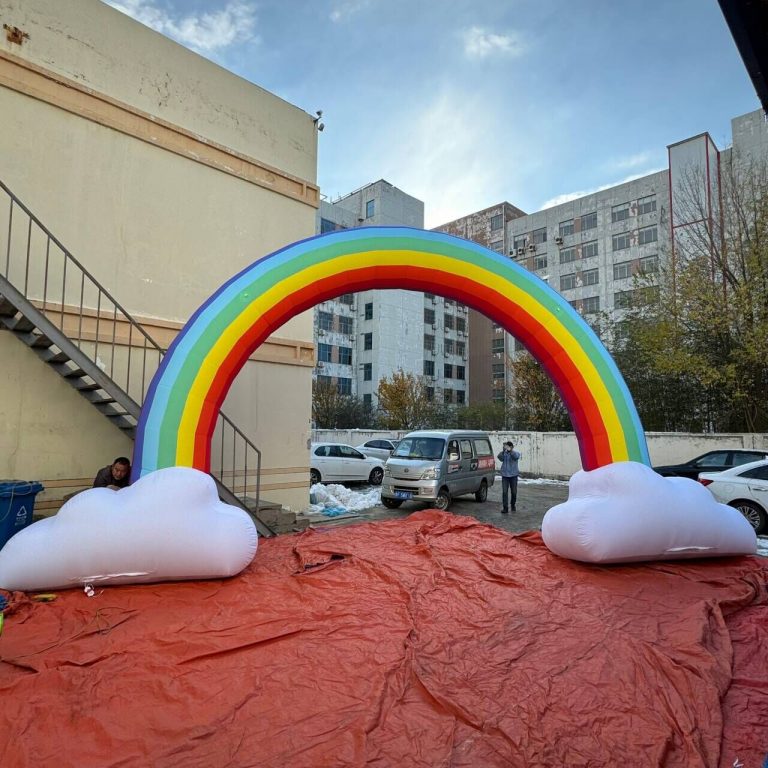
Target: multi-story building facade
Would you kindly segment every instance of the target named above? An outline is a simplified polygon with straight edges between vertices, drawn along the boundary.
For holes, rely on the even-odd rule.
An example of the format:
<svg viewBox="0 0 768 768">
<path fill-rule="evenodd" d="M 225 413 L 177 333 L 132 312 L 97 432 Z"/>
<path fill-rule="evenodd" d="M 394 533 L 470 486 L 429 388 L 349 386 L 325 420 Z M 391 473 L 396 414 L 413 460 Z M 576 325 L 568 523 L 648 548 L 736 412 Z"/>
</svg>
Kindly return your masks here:
<svg viewBox="0 0 768 768">
<path fill-rule="evenodd" d="M 468 344 L 467 307 L 455 302 L 446 302 L 434 295 L 402 290 L 372 290 L 342 296 L 319 304 L 315 309 L 315 338 L 317 353 L 316 380 L 336 385 L 341 393 L 354 394 L 375 408 L 378 382 L 399 370 L 425 378 L 428 395 L 443 402 L 461 404 L 466 403 Z M 333 202 L 321 201 L 317 230 L 321 233 L 361 226 L 408 226 L 422 228 L 424 220 L 424 203 L 380 179 Z"/>
<path fill-rule="evenodd" d="M 762 109 L 732 119 L 733 146 L 720 152 L 707 132 L 668 146 L 669 168 L 526 216 L 507 202 L 437 228 L 462 236 L 509 255 L 561 293 L 597 329 L 599 319 L 607 319 L 612 324 L 621 318 L 637 290 L 636 275 L 658 273 L 662 261 L 686 246 L 698 229 L 719 214 L 721 166 L 735 159 L 768 158 L 768 129 Z M 471 311 L 470 402 L 503 401 L 511 383 L 507 359 L 523 346 L 481 314 Z M 505 215 L 503 233 L 497 230 L 502 209 L 515 215 Z"/>
</svg>

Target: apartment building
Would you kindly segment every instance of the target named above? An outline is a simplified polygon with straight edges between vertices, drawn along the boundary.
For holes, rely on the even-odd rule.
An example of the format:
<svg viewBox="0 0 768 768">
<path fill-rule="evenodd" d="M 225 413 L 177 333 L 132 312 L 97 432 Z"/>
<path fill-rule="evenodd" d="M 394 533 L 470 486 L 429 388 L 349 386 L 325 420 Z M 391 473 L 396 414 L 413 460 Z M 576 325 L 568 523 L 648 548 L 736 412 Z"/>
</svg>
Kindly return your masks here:
<svg viewBox="0 0 768 768">
<path fill-rule="evenodd" d="M 466 403 L 468 342 L 467 307 L 461 304 L 444 300 L 436 295 L 403 290 L 372 290 L 342 296 L 319 304 L 315 309 L 315 339 L 317 354 L 316 380 L 334 384 L 340 393 L 356 395 L 375 408 L 379 381 L 399 370 L 426 378 L 428 396 L 445 403 L 460 404 Z M 317 219 L 317 232 L 324 233 L 347 228 L 369 226 L 406 226 L 424 228 L 424 203 L 382 179 L 333 201 L 321 201 Z"/>
<path fill-rule="evenodd" d="M 754 158 L 768 158 L 768 125 L 761 109 L 732 119 L 732 147 L 719 151 L 709 134 L 705 133 L 668 145 L 669 168 L 527 215 L 505 202 L 437 228 L 475 241 L 510 256 L 559 291 L 599 331 L 598 321 L 607 317 L 610 324 L 620 319 L 635 297 L 637 275 L 658 273 L 661 263 L 694 239 L 694 230 L 718 215 L 721 173 L 725 163 L 746 162 Z M 524 347 L 481 314 L 471 311 L 470 403 L 504 400 L 511 382 L 506 360 Z M 692 196 L 697 198 L 697 205 L 691 205 Z"/>
</svg>

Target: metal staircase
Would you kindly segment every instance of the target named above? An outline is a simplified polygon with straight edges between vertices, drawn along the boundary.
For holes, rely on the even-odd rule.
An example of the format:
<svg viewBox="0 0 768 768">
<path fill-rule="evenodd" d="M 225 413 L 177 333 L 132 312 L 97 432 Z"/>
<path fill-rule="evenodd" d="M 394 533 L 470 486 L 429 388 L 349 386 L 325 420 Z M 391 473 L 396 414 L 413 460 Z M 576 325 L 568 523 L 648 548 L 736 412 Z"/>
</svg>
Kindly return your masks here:
<svg viewBox="0 0 768 768">
<path fill-rule="evenodd" d="M 165 351 L 146 331 L 67 250 L 0 180 L 0 218 L 7 210 L 7 223 L 4 255 L 0 249 L 0 328 L 12 333 L 126 435 L 134 439 L 142 402 Z M 272 536 L 274 532 L 259 518 L 260 502 L 261 451 L 220 411 L 212 445 L 212 474 L 222 501 L 243 508 L 251 514 L 261 535 Z M 247 495 L 250 488 L 255 489 L 255 498 Z"/>
</svg>

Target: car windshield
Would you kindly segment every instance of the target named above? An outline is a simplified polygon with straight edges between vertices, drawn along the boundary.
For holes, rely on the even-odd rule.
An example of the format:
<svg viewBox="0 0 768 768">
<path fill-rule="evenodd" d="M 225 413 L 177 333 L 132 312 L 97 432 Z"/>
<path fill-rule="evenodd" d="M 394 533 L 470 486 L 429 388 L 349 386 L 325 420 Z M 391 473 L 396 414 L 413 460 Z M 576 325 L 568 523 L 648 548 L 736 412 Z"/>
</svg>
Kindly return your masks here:
<svg viewBox="0 0 768 768">
<path fill-rule="evenodd" d="M 399 442 L 393 454 L 396 458 L 413 459 L 439 460 L 442 457 L 445 445 L 445 440 L 441 438 L 423 437 L 415 437 L 411 438 L 405 438 Z"/>
</svg>

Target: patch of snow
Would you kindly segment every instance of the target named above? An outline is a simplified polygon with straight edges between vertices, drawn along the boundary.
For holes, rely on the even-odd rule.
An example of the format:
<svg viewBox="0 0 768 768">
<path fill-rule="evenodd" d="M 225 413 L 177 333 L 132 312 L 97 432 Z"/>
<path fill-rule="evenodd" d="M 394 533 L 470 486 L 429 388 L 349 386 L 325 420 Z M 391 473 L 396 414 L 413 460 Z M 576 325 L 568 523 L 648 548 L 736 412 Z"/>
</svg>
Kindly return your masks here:
<svg viewBox="0 0 768 768">
<path fill-rule="evenodd" d="M 326 485 L 322 483 L 310 486 L 310 496 L 315 499 L 315 503 L 310 505 L 306 511 L 309 513 L 322 514 L 330 517 L 342 514 L 353 514 L 376 506 L 381 503 L 381 491 L 379 487 L 362 492 L 352 490 L 342 485 L 334 484 Z"/>
</svg>

